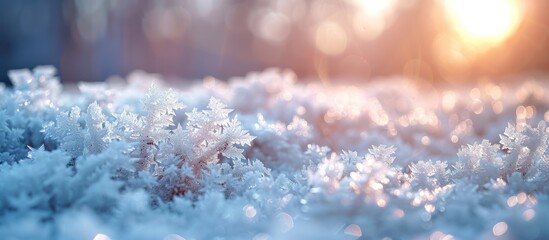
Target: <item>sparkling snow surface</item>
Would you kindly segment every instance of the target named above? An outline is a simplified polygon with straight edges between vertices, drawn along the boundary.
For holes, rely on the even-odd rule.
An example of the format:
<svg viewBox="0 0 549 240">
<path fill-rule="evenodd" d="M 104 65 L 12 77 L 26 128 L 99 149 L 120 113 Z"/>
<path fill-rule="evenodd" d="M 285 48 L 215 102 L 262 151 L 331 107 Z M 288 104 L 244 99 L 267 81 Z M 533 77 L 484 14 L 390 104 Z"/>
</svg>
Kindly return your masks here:
<svg viewBox="0 0 549 240">
<path fill-rule="evenodd" d="M 548 157 L 549 85 L 545 82 L 530 80 L 512 84 L 484 82 L 453 87 L 437 87 L 418 85 L 405 79 L 387 79 L 354 86 L 340 84 L 298 83 L 291 72 L 269 70 L 224 82 L 210 78 L 191 86 L 170 89 L 158 76 L 135 71 L 124 81 L 109 80 L 105 83 L 80 83 L 78 92 L 63 91 L 54 68 L 44 67 L 9 72 L 14 88 L 0 87 L 0 239 L 170 239 L 540 239 L 549 238 L 549 161 Z"/>
</svg>

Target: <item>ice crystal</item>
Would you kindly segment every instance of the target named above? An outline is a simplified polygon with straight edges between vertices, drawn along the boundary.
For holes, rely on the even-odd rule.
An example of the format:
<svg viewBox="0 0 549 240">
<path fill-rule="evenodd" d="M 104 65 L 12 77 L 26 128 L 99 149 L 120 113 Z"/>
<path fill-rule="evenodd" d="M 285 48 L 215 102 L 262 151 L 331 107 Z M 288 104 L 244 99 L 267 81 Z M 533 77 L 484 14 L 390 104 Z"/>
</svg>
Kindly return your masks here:
<svg viewBox="0 0 549 240">
<path fill-rule="evenodd" d="M 80 115 L 81 111 L 79 107 L 75 106 L 70 111 L 58 113 L 60 114 L 56 117 L 55 126 L 52 122 L 51 125 L 46 127 L 46 135 L 47 137 L 56 141 L 59 143 L 59 148 L 67 152 L 71 157 L 75 158 L 83 154 L 84 146 L 84 141 L 85 137 L 79 122 L 80 120 Z"/>
</svg>

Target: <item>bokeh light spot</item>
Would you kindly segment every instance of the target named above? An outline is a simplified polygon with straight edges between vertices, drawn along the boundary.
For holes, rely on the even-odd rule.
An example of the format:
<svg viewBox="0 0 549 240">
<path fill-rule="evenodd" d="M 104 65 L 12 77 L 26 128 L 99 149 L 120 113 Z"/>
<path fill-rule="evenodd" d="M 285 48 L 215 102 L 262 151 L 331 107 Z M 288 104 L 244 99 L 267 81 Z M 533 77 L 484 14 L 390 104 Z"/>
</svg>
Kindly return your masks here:
<svg viewBox="0 0 549 240">
<path fill-rule="evenodd" d="M 508 228 L 508 227 L 507 223 L 503 222 L 497 222 L 493 227 L 492 231 L 494 236 L 500 236 L 506 233 Z"/>
<path fill-rule="evenodd" d="M 315 44 L 318 50 L 325 54 L 330 55 L 336 55 L 342 53 L 347 47 L 347 35 L 344 29 L 337 24 L 333 22 L 324 22 L 318 26 L 315 35 Z"/>
<path fill-rule="evenodd" d="M 345 234 L 356 237 L 361 237 L 362 235 L 362 231 L 360 227 L 356 224 L 352 224 L 348 226 L 347 226 L 344 231 Z"/>
</svg>

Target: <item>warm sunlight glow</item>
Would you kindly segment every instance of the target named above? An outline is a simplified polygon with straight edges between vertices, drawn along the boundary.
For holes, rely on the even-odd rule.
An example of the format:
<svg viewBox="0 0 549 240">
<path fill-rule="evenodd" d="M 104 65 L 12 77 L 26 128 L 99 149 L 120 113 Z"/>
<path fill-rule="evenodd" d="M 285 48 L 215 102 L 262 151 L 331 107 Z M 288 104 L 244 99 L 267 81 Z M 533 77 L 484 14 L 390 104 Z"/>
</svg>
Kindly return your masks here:
<svg viewBox="0 0 549 240">
<path fill-rule="evenodd" d="M 385 0 L 381 1 L 377 0 L 356 0 L 353 1 L 360 10 L 356 14 L 353 18 L 353 25 L 355 32 L 361 39 L 368 40 L 372 40 L 377 38 L 390 24 L 392 20 L 396 1 L 392 0 Z"/>
<path fill-rule="evenodd" d="M 452 23 L 460 35 L 467 41 L 496 44 L 505 39 L 515 31 L 520 21 L 521 13 L 519 3 L 515 0 L 445 0 L 445 4 L 450 15 Z"/>
<path fill-rule="evenodd" d="M 317 29 L 315 36 L 315 44 L 318 50 L 328 55 L 336 55 L 342 53 L 346 49 L 348 40 L 347 35 L 344 29 L 337 24 L 333 22 L 328 21 L 321 24 Z"/>
</svg>

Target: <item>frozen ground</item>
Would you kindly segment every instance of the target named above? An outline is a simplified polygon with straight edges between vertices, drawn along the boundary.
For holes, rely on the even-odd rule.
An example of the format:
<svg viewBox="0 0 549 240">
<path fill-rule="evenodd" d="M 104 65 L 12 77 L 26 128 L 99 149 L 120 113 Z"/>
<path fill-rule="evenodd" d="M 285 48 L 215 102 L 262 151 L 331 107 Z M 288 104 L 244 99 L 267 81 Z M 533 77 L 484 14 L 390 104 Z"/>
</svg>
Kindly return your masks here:
<svg viewBox="0 0 549 240">
<path fill-rule="evenodd" d="M 22 70 L 9 72 L 14 88 L 0 87 L 0 233 L 1 239 L 171 239 L 549 239 L 549 183 L 548 134 L 545 121 L 549 120 L 549 85 L 532 79 L 513 86 L 484 82 L 466 87 L 439 89 L 416 85 L 404 79 L 388 79 L 356 86 L 295 83 L 292 73 L 269 70 L 224 82 L 213 79 L 179 89 L 168 89 L 158 76 L 137 72 L 120 81 L 80 84 L 78 93 L 64 92 L 52 67 L 38 67 L 32 71 Z"/>
</svg>

